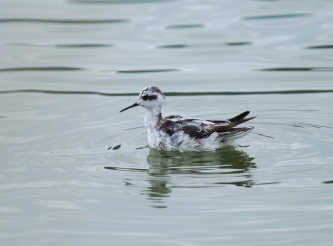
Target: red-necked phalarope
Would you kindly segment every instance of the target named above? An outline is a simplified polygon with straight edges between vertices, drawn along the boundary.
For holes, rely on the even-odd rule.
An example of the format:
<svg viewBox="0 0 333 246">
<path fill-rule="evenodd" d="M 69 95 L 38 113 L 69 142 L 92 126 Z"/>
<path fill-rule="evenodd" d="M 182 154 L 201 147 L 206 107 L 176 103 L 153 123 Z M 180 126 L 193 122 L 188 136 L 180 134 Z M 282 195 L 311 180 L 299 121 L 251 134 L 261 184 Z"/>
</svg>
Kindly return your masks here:
<svg viewBox="0 0 333 246">
<path fill-rule="evenodd" d="M 132 105 L 120 111 L 121 112 L 136 106 L 141 106 L 147 109 L 147 112 L 144 119 L 144 123 L 147 129 L 148 141 L 150 147 L 160 150 L 178 150 L 182 151 L 189 150 L 212 150 L 222 146 L 227 140 L 237 138 L 252 130 L 253 127 L 235 127 L 238 125 L 256 117 L 245 118 L 250 112 L 248 111 L 227 120 L 205 120 L 188 118 L 184 118 L 178 115 L 174 115 L 162 118 L 162 109 L 166 101 L 165 97 L 161 90 L 154 86 L 150 86 L 143 89 L 139 96 L 138 101 Z"/>
</svg>

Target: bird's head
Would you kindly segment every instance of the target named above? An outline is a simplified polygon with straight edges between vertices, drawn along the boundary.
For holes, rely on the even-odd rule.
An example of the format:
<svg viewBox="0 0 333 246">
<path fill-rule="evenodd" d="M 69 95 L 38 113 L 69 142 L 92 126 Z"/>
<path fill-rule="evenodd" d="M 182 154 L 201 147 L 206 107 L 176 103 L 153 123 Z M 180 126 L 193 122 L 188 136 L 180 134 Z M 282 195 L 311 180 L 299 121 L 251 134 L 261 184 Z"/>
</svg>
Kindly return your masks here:
<svg viewBox="0 0 333 246">
<path fill-rule="evenodd" d="M 153 86 L 150 86 L 145 88 L 140 92 L 139 97 L 137 102 L 130 106 L 120 111 L 121 112 L 122 112 L 133 107 L 140 106 L 141 106 L 148 109 L 149 110 L 157 109 L 161 109 L 166 102 L 165 96 L 164 95 L 162 91 L 157 87 Z"/>
</svg>

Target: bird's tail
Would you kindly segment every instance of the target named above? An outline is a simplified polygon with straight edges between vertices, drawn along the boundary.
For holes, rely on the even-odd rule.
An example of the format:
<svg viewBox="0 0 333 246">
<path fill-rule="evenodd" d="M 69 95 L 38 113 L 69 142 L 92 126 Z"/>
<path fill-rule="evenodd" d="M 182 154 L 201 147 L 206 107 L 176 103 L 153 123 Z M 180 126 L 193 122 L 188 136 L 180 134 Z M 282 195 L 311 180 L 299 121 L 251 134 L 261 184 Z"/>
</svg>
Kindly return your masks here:
<svg viewBox="0 0 333 246">
<path fill-rule="evenodd" d="M 253 119 L 257 117 L 255 116 L 247 118 L 245 118 L 250 112 L 251 111 L 246 111 L 230 119 L 228 119 L 228 120 L 236 125 L 238 125 Z"/>
</svg>

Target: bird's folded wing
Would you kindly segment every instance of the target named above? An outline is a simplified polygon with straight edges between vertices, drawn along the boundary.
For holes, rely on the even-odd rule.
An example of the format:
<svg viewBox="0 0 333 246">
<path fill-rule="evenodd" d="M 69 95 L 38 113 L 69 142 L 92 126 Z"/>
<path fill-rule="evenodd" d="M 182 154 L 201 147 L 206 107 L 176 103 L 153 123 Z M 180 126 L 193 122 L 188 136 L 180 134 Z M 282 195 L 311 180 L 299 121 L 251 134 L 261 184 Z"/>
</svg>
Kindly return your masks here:
<svg viewBox="0 0 333 246">
<path fill-rule="evenodd" d="M 232 122 L 229 122 L 225 124 L 215 124 L 204 126 L 203 125 L 203 129 L 209 132 L 220 132 L 227 131 L 232 128 L 238 125 L 236 125 L 236 124 Z"/>
</svg>

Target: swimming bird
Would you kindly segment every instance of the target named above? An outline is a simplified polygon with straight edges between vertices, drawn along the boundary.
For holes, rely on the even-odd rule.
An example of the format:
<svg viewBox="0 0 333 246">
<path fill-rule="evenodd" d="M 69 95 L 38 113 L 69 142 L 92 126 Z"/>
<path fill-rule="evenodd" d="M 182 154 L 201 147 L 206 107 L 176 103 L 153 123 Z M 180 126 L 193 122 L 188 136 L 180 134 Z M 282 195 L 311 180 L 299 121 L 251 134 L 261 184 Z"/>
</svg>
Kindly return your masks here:
<svg viewBox="0 0 333 246">
<path fill-rule="evenodd" d="M 251 131 L 254 127 L 235 127 L 238 125 L 254 118 L 254 117 L 245 118 L 250 112 L 246 111 L 232 118 L 225 120 L 205 120 L 189 118 L 184 118 L 178 115 L 173 115 L 166 117 L 162 117 L 162 109 L 166 102 L 165 94 L 156 86 L 150 86 L 145 88 L 140 92 L 138 100 L 132 105 L 120 111 L 121 112 L 137 106 L 141 106 L 147 109 L 144 119 L 144 123 L 147 130 L 148 142 L 150 147 L 159 150 L 177 150 L 181 151 L 206 150 L 212 150 L 223 146 L 228 140 L 238 138 Z"/>
</svg>

